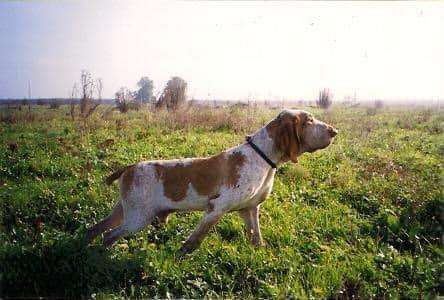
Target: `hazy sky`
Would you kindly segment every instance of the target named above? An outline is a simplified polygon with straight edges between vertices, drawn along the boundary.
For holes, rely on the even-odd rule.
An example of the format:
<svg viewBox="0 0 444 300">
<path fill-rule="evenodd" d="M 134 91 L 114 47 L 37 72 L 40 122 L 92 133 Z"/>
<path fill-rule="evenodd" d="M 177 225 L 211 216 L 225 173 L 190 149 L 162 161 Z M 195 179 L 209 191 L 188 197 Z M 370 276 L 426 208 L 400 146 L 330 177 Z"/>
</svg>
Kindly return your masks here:
<svg viewBox="0 0 444 300">
<path fill-rule="evenodd" d="M 68 97 L 83 68 L 91 71 L 94 76 L 104 79 L 104 97 L 112 97 L 117 89 L 123 85 L 133 89 L 141 75 L 151 76 L 158 91 L 171 76 L 180 76 L 189 82 L 189 97 L 203 98 L 260 99 L 268 98 L 283 99 L 315 98 L 321 87 L 329 87 L 337 99 L 357 93 L 358 98 L 376 99 L 419 98 L 444 98 L 444 2 L 252 2 L 185 1 L 181 2 L 131 1 L 101 1 L 17 2 L 0 2 L 0 98 L 27 96 L 27 82 L 31 81 L 33 97 Z"/>
</svg>

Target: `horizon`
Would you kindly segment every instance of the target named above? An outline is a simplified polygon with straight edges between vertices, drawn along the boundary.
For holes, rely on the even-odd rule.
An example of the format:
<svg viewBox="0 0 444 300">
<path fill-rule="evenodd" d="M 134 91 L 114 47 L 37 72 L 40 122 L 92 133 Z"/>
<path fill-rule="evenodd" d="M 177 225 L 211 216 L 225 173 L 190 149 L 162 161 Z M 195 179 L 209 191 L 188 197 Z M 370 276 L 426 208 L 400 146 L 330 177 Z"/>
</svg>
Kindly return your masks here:
<svg viewBox="0 0 444 300">
<path fill-rule="evenodd" d="M 110 99 L 120 87 L 125 86 L 134 90 L 139 77 L 147 76 L 154 81 L 154 96 L 160 92 L 170 77 L 179 76 L 188 81 L 188 99 L 210 100 L 219 99 L 232 99 L 236 101 L 291 101 L 315 99 L 320 89 L 329 88 L 337 101 L 354 96 L 361 101 L 383 100 L 389 102 L 403 99 L 436 101 L 444 97 L 444 3 L 436 2 L 381 3 L 371 2 L 350 3 L 346 2 L 157 2 L 148 4 L 138 1 L 121 2 L 113 1 L 76 2 L 66 1 L 57 3 L 41 2 L 0 2 L 0 29 L 4 38 L 0 40 L 0 47 L 5 50 L 0 59 L 0 100 L 28 98 L 28 81 L 32 89 L 31 98 L 68 98 L 74 83 L 79 81 L 81 69 L 89 70 L 93 77 L 102 78 L 104 83 L 104 98 Z"/>
</svg>

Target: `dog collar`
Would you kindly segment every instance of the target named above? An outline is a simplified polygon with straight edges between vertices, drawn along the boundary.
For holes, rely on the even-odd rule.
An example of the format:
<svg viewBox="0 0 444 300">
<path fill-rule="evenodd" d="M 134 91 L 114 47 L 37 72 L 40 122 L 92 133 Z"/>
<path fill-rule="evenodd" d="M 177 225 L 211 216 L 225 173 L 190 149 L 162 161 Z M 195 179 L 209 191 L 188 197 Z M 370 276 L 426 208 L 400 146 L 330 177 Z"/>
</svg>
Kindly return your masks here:
<svg viewBox="0 0 444 300">
<path fill-rule="evenodd" d="M 247 143 L 267 162 L 273 169 L 276 169 L 277 167 L 275 163 L 270 159 L 269 159 L 263 151 L 259 149 L 259 147 L 252 142 L 252 138 L 251 136 L 247 136 L 246 139 Z"/>
</svg>

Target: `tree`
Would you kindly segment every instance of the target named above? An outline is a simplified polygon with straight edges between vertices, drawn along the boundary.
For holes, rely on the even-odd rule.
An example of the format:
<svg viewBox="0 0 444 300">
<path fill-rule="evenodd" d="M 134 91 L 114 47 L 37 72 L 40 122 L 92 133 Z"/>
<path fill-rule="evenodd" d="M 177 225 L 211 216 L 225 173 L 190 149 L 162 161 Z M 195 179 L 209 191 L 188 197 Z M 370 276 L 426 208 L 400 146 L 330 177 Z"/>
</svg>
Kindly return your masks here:
<svg viewBox="0 0 444 300">
<path fill-rule="evenodd" d="M 115 93 L 115 97 L 116 105 L 120 112 L 125 113 L 129 111 L 131 109 L 138 109 L 138 105 L 135 102 L 135 96 L 138 92 L 133 92 L 126 87 L 122 87 Z"/>
<path fill-rule="evenodd" d="M 186 92 L 187 84 L 185 80 L 179 77 L 172 77 L 168 82 L 159 99 L 157 103 L 156 102 L 156 107 L 160 108 L 161 107 L 165 107 L 169 110 L 177 110 L 186 100 Z"/>
<path fill-rule="evenodd" d="M 80 86 L 81 91 L 80 108 L 80 112 L 81 116 L 85 119 L 91 115 L 94 111 L 101 103 L 101 96 L 103 85 L 101 79 L 95 80 L 92 77 L 91 73 L 83 69 L 81 73 Z M 98 101 L 93 100 L 94 91 L 96 91 L 98 95 Z"/>
<path fill-rule="evenodd" d="M 332 102 L 332 98 L 333 98 L 332 94 L 329 89 L 324 88 L 323 90 L 319 92 L 319 97 L 317 101 L 316 102 L 317 106 L 321 107 L 319 108 L 327 109 L 331 106 Z"/>
<path fill-rule="evenodd" d="M 148 78 L 150 77 L 144 76 L 139 80 L 137 84 L 139 88 L 139 89 L 136 93 L 136 100 L 140 102 L 141 103 L 145 103 L 149 102 L 152 98 L 153 94 L 153 81 Z"/>
</svg>

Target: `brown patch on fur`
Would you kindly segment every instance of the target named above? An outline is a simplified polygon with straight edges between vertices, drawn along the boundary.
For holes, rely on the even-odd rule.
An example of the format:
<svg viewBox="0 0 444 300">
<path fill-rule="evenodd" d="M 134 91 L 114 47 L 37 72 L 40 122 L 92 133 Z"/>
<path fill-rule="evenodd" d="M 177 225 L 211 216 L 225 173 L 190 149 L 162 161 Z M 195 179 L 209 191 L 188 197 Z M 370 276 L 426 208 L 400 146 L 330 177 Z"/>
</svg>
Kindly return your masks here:
<svg viewBox="0 0 444 300">
<path fill-rule="evenodd" d="M 228 167 L 226 181 L 226 185 L 230 187 L 235 187 L 240 177 L 239 171 L 240 167 L 244 164 L 245 160 L 245 156 L 242 153 L 238 152 L 234 152 L 228 159 Z"/>
<path fill-rule="evenodd" d="M 302 133 L 302 124 L 300 115 L 286 114 L 282 115 L 273 120 L 266 126 L 267 132 L 274 142 L 274 149 L 283 154 L 282 159 L 283 162 L 290 160 L 296 163 L 298 162 L 297 157 L 299 153 L 299 150 L 302 145 L 300 145 L 300 137 Z"/>
<path fill-rule="evenodd" d="M 239 170 L 245 161 L 245 156 L 239 152 L 235 152 L 228 156 L 225 152 L 218 155 L 207 158 L 199 158 L 195 159 L 190 163 L 186 165 L 179 163 L 175 165 L 166 166 L 161 164 L 155 164 L 157 178 L 162 180 L 164 188 L 164 195 L 173 201 L 182 201 L 186 196 L 189 184 L 196 190 L 199 195 L 211 197 L 219 193 L 219 189 L 223 185 L 230 187 L 234 187 L 237 183 L 240 177 Z"/>
</svg>

